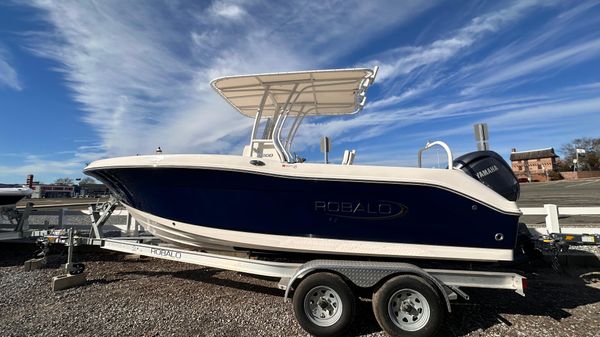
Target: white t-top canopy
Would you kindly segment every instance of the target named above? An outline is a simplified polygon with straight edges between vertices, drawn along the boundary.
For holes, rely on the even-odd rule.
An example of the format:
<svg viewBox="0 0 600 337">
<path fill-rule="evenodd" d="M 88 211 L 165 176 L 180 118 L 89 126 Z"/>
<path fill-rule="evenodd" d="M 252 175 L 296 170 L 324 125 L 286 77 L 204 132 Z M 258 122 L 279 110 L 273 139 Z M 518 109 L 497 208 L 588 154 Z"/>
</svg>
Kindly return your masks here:
<svg viewBox="0 0 600 337">
<path fill-rule="evenodd" d="M 243 115 L 254 118 L 262 106 L 262 117 L 273 117 L 284 111 L 288 112 L 290 116 L 307 115 L 335 115 L 352 114 L 361 110 L 364 105 L 366 88 L 373 82 L 377 69 L 355 68 L 351 69 L 287 72 L 224 77 L 215 79 L 211 83 L 212 87 L 226 100 Z"/>
</svg>

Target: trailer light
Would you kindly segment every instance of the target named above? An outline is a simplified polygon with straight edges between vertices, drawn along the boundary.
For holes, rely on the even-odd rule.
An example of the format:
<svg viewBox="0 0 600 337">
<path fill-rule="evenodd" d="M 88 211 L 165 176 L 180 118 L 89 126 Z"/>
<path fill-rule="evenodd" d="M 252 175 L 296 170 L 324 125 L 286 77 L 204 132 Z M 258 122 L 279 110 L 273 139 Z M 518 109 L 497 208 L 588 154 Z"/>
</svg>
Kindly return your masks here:
<svg viewBox="0 0 600 337">
<path fill-rule="evenodd" d="M 595 243 L 595 238 L 594 236 L 590 236 L 584 235 L 583 237 L 582 235 L 581 241 L 587 243 Z"/>
</svg>

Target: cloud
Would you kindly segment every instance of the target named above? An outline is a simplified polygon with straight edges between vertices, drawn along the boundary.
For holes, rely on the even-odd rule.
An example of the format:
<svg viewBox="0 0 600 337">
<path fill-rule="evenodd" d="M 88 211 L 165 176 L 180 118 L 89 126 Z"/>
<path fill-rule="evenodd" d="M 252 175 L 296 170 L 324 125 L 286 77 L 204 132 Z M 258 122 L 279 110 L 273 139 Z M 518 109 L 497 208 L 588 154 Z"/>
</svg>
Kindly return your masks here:
<svg viewBox="0 0 600 337">
<path fill-rule="evenodd" d="M 75 178 L 83 176 L 82 169 L 89 163 L 103 156 L 105 152 L 102 145 L 87 144 L 79 146 L 74 149 L 50 152 L 42 154 L 35 154 L 27 152 L 23 153 L 12 153 L 6 152 L 0 153 L 0 181 L 17 183 L 24 182 L 26 175 L 33 173 L 37 180 L 50 183 L 59 178 L 66 177 Z"/>
<path fill-rule="evenodd" d="M 0 171 L 3 177 L 23 177 L 20 179 L 24 182 L 26 175 L 30 174 L 34 174 L 34 176 L 44 179 L 51 177 L 69 176 L 80 175 L 84 166 L 83 162 L 76 160 L 60 160 L 50 159 L 40 156 L 28 154 L 22 157 L 23 161 L 20 163 L 15 165 L 9 166 L 0 165 Z"/>
<path fill-rule="evenodd" d="M 10 56 L 7 49 L 0 44 L 0 88 L 4 86 L 14 90 L 21 91 L 23 87 L 16 70 L 9 62 Z"/>
<path fill-rule="evenodd" d="M 413 1 L 389 4 L 387 8 L 377 1 L 323 1 L 298 4 L 294 2 L 214 2 L 208 6 L 198 5 L 183 6 L 170 2 L 143 3 L 110 1 L 65 3 L 49 1 L 36 1 L 32 3 L 49 26 L 50 33 L 35 32 L 29 33 L 28 50 L 37 55 L 54 60 L 83 112 L 81 118 L 92 126 L 100 135 L 102 148 L 107 156 L 150 152 L 159 144 L 166 153 L 197 152 L 238 152 L 246 141 L 251 121 L 238 115 L 211 91 L 208 82 L 213 78 L 226 75 L 319 68 L 359 46 L 368 44 L 368 38 L 378 31 L 404 23 L 434 5 Z M 230 24 L 241 20 L 245 21 L 243 25 Z"/>
<path fill-rule="evenodd" d="M 588 40 L 559 47 L 544 53 L 538 54 L 515 63 L 505 65 L 502 69 L 497 69 L 493 72 L 486 72 L 486 76 L 481 80 L 463 90 L 461 94 L 467 94 L 473 92 L 502 83 L 516 80 L 537 72 L 547 72 L 554 73 L 558 70 L 563 69 L 600 55 L 600 39 Z M 539 80 L 540 76 L 528 79 L 531 80 Z"/>
<path fill-rule="evenodd" d="M 391 95 L 387 97 L 377 100 L 367 104 L 367 108 L 372 109 L 382 109 L 391 106 L 397 105 L 400 103 L 404 103 L 409 100 L 416 97 L 421 94 L 432 90 L 438 86 L 438 84 L 431 81 L 425 81 L 421 83 L 414 87 L 408 88 L 402 91 L 402 93 L 398 95 Z"/>
<path fill-rule="evenodd" d="M 384 52 L 376 58 L 365 63 L 379 63 L 381 67 L 378 77 L 379 81 L 391 80 L 410 73 L 421 67 L 433 65 L 447 60 L 458 55 L 462 51 L 471 52 L 474 44 L 488 34 L 496 32 L 508 24 L 524 16 L 532 8 L 539 5 L 542 1 L 516 1 L 509 6 L 474 18 L 466 25 L 444 38 L 436 40 L 427 45 L 419 46 L 401 47 Z"/>
<path fill-rule="evenodd" d="M 217 1 L 219 2 L 214 2 L 210 9 L 214 15 L 228 19 L 235 20 L 240 20 L 247 13 L 241 7 L 233 3 L 229 3 L 223 2 Z"/>
<path fill-rule="evenodd" d="M 537 26 L 528 24 L 526 29 L 508 43 L 493 49 L 488 55 L 459 69 L 453 79 L 454 83 L 462 83 L 464 87 L 460 94 L 465 95 L 478 95 L 501 91 L 506 91 L 530 83 L 562 74 L 561 71 L 599 56 L 598 45 L 600 34 L 596 28 L 600 23 L 600 19 L 598 15 L 591 14 L 594 8 L 598 9 L 598 3 L 592 2 L 582 2 L 574 6 L 566 6 L 556 15 L 552 16 Z"/>
<path fill-rule="evenodd" d="M 189 152 L 204 148 L 210 151 L 228 151 L 227 144 L 219 144 L 219 140 L 237 131 L 248 123 L 227 110 L 226 106 L 209 97 L 210 92 L 208 83 L 197 84 L 198 79 L 205 80 L 205 74 L 211 72 L 210 66 L 203 60 L 196 60 L 187 56 L 197 47 L 189 38 L 191 34 L 181 34 L 184 26 L 194 19 L 178 9 L 148 6 L 134 3 L 116 5 L 108 2 L 72 4 L 37 2 L 46 19 L 55 29 L 52 36 L 44 34 L 36 36 L 30 42 L 29 49 L 38 55 L 52 59 L 58 62 L 76 101 L 86 113 L 81 117 L 97 130 L 102 139 L 102 146 L 108 155 L 122 155 L 151 151 L 160 144 L 166 152 Z M 180 26 L 174 26 L 179 20 L 183 21 Z"/>
</svg>

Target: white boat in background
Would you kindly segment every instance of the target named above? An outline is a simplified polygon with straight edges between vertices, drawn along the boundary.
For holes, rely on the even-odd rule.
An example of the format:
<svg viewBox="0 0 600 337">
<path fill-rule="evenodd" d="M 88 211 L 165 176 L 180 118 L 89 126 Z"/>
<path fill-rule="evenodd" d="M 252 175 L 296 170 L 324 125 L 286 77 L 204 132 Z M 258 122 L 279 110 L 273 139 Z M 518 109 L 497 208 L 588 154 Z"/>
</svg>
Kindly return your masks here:
<svg viewBox="0 0 600 337">
<path fill-rule="evenodd" d="M 7 184 L 0 184 L 0 208 L 11 208 L 15 206 L 20 200 L 31 195 L 33 191 L 29 188 L 21 185 Z"/>
</svg>

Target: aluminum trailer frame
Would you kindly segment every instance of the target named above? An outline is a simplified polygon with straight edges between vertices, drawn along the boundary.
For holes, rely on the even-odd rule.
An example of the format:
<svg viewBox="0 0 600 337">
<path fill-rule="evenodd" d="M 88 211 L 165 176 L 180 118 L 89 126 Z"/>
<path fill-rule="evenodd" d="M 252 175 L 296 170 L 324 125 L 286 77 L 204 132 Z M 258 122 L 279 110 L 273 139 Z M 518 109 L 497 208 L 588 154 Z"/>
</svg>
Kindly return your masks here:
<svg viewBox="0 0 600 337">
<path fill-rule="evenodd" d="M 289 297 L 289 291 L 306 276 L 316 271 L 331 271 L 343 276 L 354 285 L 361 288 L 371 288 L 390 276 L 400 274 L 407 274 L 416 275 L 428 280 L 435 286 L 445 300 L 448 311 L 451 311 L 450 301 L 457 298 L 457 294 L 466 299 L 469 297 L 460 288 L 465 287 L 512 290 L 523 296 L 527 285 L 525 277 L 516 273 L 443 269 L 423 269 L 413 264 L 396 262 L 361 261 L 322 259 L 317 259 L 302 263 L 295 263 L 258 260 L 221 254 L 195 251 L 154 244 L 143 243 L 143 241 L 160 241 L 156 238 L 149 236 L 128 238 L 96 238 L 74 237 L 72 246 L 93 245 L 111 251 L 133 254 L 167 260 L 180 262 L 267 277 L 280 278 L 279 288 L 285 291 L 284 301 Z M 72 254 L 72 248 L 68 254 Z"/>
<path fill-rule="evenodd" d="M 425 317 L 428 325 L 430 314 L 432 323 L 421 331 L 422 335 L 431 336 L 427 331 L 435 331 L 446 314 L 452 311 L 451 300 L 456 300 L 460 296 L 468 301 L 469 297 L 460 287 L 468 287 L 512 290 L 523 296 L 527 285 L 526 278 L 516 273 L 443 269 L 424 269 L 409 263 L 317 259 L 302 263 L 276 262 L 219 254 L 200 252 L 146 243 L 144 241 L 154 241 L 154 237 L 142 237 L 126 239 L 92 238 L 78 238 L 74 239 L 70 230 L 69 241 L 68 263 L 64 266 L 69 275 L 53 278 L 53 289 L 60 289 L 85 283 L 84 265 L 72 262 L 73 247 L 77 244 L 95 245 L 107 250 L 139 255 L 267 277 L 279 278 L 278 287 L 285 291 L 283 299 L 286 303 L 290 297 L 290 290 L 294 290 L 292 307 L 297 320 L 304 330 L 318 336 L 341 335 L 350 327 L 352 320 L 338 319 L 339 315 L 354 316 L 353 304 L 358 300 L 357 292 L 351 289 L 359 288 L 372 292 L 374 312 L 379 324 L 385 332 L 395 336 L 400 328 L 396 326 L 391 328 L 382 323 L 381 306 L 397 300 L 398 292 L 407 293 L 418 298 L 417 302 L 410 302 L 411 298 L 402 300 L 403 314 L 418 321 Z M 409 285 L 398 285 L 408 281 L 429 284 L 432 292 L 428 299 Z M 387 287 L 400 287 L 397 293 L 388 298 L 383 290 Z M 332 316 L 335 320 L 335 328 L 324 325 Z M 331 288 L 334 280 L 340 280 L 343 288 Z M 439 302 L 439 311 L 430 311 L 429 306 Z M 427 305 L 422 308 L 417 307 L 424 301 Z M 344 296 L 343 287 L 347 289 Z"/>
<path fill-rule="evenodd" d="M 33 202 L 29 202 L 25 205 L 17 205 L 16 207 L 0 209 L 0 221 L 3 217 L 8 220 L 8 223 L 0 222 L 0 241 L 27 240 L 33 240 L 37 238 L 44 238 L 52 234 L 54 228 L 72 228 L 83 229 L 85 232 L 90 231 L 98 231 L 90 234 L 92 237 L 96 235 L 102 235 L 101 228 L 109 217 L 113 215 L 118 203 L 115 199 L 111 199 L 106 202 L 97 202 L 94 204 L 77 202 L 46 205 L 37 205 Z M 30 224 L 29 218 L 35 215 L 45 215 L 58 216 L 58 224 L 51 226 L 47 224 Z M 86 225 L 78 223 L 72 224 L 65 223 L 66 216 L 71 215 L 85 215 L 88 214 L 95 226 Z M 124 228 L 115 228 L 123 232 L 132 233 L 137 233 L 139 229 L 138 225 L 133 223 L 131 215 L 127 213 L 127 222 Z M 82 210 L 71 210 L 66 207 L 88 206 L 87 214 Z"/>
<path fill-rule="evenodd" d="M 8 219 L 10 223 L 9 225 L 10 229 L 0 231 L 0 241 L 13 240 L 25 239 L 26 238 L 43 235 L 41 231 L 31 231 L 28 226 L 28 218 L 32 211 L 33 207 L 33 203 L 28 202 L 21 212 L 17 211 L 17 208 L 3 209 L 0 214 Z"/>
</svg>

